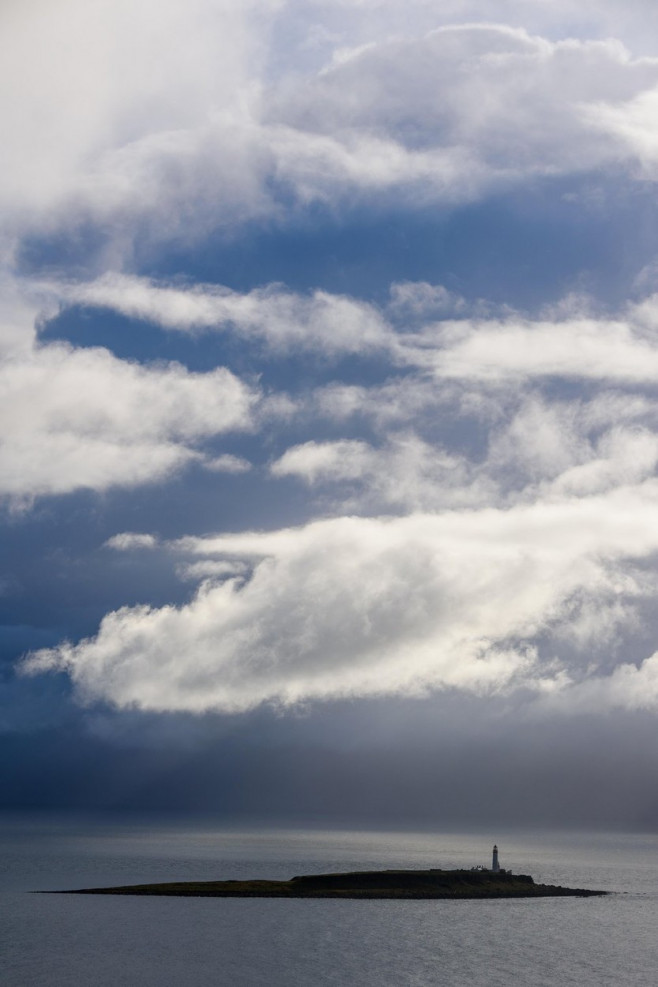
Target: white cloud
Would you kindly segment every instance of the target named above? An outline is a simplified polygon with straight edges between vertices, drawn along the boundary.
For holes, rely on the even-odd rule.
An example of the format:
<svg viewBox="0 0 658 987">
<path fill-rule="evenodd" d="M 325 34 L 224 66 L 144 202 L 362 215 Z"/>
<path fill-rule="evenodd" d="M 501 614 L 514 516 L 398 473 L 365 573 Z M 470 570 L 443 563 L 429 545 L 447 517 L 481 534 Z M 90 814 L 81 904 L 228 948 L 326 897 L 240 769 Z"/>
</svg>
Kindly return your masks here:
<svg viewBox="0 0 658 987">
<path fill-rule="evenodd" d="M 279 477 L 292 475 L 301 477 L 311 484 L 319 479 L 340 481 L 361 478 L 367 470 L 372 451 L 366 442 L 355 440 L 339 440 L 332 442 L 320 443 L 313 441 L 288 449 L 271 467 L 272 474 Z"/>
<path fill-rule="evenodd" d="M 312 486 L 320 483 L 337 485 L 348 484 L 347 492 L 334 491 L 341 509 L 375 512 L 388 509 L 425 510 L 462 506 L 479 506 L 497 501 L 498 490 L 483 471 L 473 467 L 464 455 L 450 453 L 444 448 L 433 446 L 411 432 L 389 434 L 386 444 L 378 448 L 358 440 L 341 440 L 322 443 L 311 441 L 288 449 L 270 468 L 274 476 L 295 476 Z"/>
<path fill-rule="evenodd" d="M 236 333 L 242 338 L 263 341 L 272 352 L 307 349 L 330 355 L 376 351 L 387 353 L 397 367 L 415 367 L 444 379 L 517 382 L 550 376 L 630 384 L 653 383 L 658 372 L 658 347 L 655 339 L 656 295 L 628 306 L 615 317 L 579 314 L 567 300 L 561 309 L 543 318 L 529 319 L 507 309 L 497 313 L 481 299 L 472 306 L 438 286 L 419 282 L 392 285 L 390 303 L 380 308 L 360 299 L 318 290 L 308 294 L 299 294 L 274 283 L 243 294 L 219 285 L 172 286 L 133 276 L 109 273 L 94 281 L 80 283 L 34 282 L 28 287 L 50 312 L 57 303 L 108 307 L 129 317 L 145 319 L 166 329 L 187 332 L 218 330 Z M 349 388 L 334 384 L 333 397 L 349 399 Z M 446 318 L 445 308 L 459 310 L 464 316 L 456 320 L 451 311 Z"/>
<path fill-rule="evenodd" d="M 517 27 L 462 22 L 469 17 L 491 17 L 485 5 L 415 8 L 417 17 L 406 11 L 405 38 L 368 18 L 371 43 L 363 45 L 357 21 L 345 31 L 324 30 L 320 57 L 306 59 L 308 37 L 322 24 L 306 24 L 298 4 L 261 0 L 238 4 L 229 0 L 146 0 L 137 8 L 127 0 L 32 0 L 3 6 L 0 59 L 0 109 L 5 154 L 0 209 L 10 250 L 26 232 L 54 232 L 86 218 L 100 223 L 113 240 L 104 263 L 129 261 L 133 236 L 146 232 L 156 240 L 189 239 L 263 215 L 282 221 L 297 204 L 315 200 L 338 204 L 392 193 L 416 204 L 471 201 L 503 183 L 523 182 L 530 177 L 623 166 L 633 171 L 635 160 L 655 161 L 652 109 L 658 82 L 658 61 L 634 58 L 614 40 L 550 40 Z M 298 43 L 288 52 L 280 50 L 281 39 L 297 32 Z M 391 23 L 402 27 L 401 4 Z"/>
<path fill-rule="evenodd" d="M 420 281 L 393 282 L 390 289 L 390 300 L 387 313 L 396 321 L 406 323 L 422 320 L 446 318 L 452 315 L 473 313 L 473 305 L 468 303 L 465 298 L 447 289 L 443 286 Z"/>
<path fill-rule="evenodd" d="M 130 210 L 159 212 L 164 199 L 189 203 L 204 175 L 188 155 L 200 152 L 208 128 L 230 131 L 244 114 L 239 107 L 261 60 L 260 42 L 274 4 L 258 0 L 256 20 L 251 2 L 237 4 L 229 0 L 145 0 L 137 6 L 128 0 L 32 0 L 2 5 L 0 55 L 0 113 L 5 151 L 0 205 L 8 230 L 70 221 L 70 209 L 88 209 L 107 220 L 128 222 Z M 221 181 L 228 187 L 224 202 L 241 199 L 250 187 L 249 169 L 240 168 L 241 151 L 231 154 L 229 145 L 217 166 L 216 191 Z"/>
<path fill-rule="evenodd" d="M 111 308 L 125 315 L 151 321 L 167 329 L 191 332 L 212 329 L 232 330 L 247 338 L 263 340 L 273 351 L 306 348 L 329 352 L 359 352 L 364 349 L 381 348 L 389 344 L 390 329 L 374 307 L 363 301 L 318 290 L 306 295 L 296 294 L 275 283 L 243 294 L 219 285 L 198 284 L 190 288 L 157 284 L 144 278 L 115 274 L 107 274 L 95 281 L 79 284 L 42 284 L 35 287 L 42 296 L 57 298 L 65 302 Z"/>
<path fill-rule="evenodd" d="M 307 348 L 325 355 L 375 351 L 391 360 L 391 380 L 374 387 L 333 383 L 292 400 L 274 391 L 257 417 L 261 427 L 271 429 L 312 415 L 339 423 L 358 418 L 370 421 L 381 437 L 376 446 L 362 439 L 309 440 L 291 447 L 270 467 L 273 476 L 298 476 L 322 492 L 322 484 L 349 484 L 351 489 L 331 492 L 335 510 L 434 510 L 452 506 L 503 505 L 519 498 L 592 494 L 652 475 L 657 463 L 658 406 L 650 394 L 658 371 L 658 349 L 655 343 L 655 297 L 630 306 L 613 318 L 581 314 L 584 306 L 568 302 L 535 322 L 513 312 L 467 317 L 465 304 L 439 287 L 422 283 L 394 286 L 390 303 L 380 309 L 356 299 L 324 293 L 300 295 L 275 285 L 240 294 L 219 286 L 179 287 L 126 276 L 110 275 L 85 285 L 39 285 L 42 297 L 102 305 L 182 331 L 218 330 L 264 341 L 270 350 L 291 351 Z M 561 379 L 583 381 L 608 388 L 568 402 L 541 395 L 543 383 Z M 240 457 L 221 455 L 204 463 L 216 471 L 245 472 L 250 465 Z M 456 434 L 430 439 L 443 421 L 451 421 Z M 436 318 L 443 306 L 460 307 L 465 317 Z M 473 448 L 455 448 L 470 431 Z M 202 433 L 190 415 L 191 432 Z M 630 392 L 640 384 L 645 395 Z"/>
<path fill-rule="evenodd" d="M 336 382 L 316 389 L 309 399 L 309 408 L 337 423 L 361 418 L 373 423 L 378 430 L 386 433 L 392 428 L 416 424 L 429 414 L 436 414 L 451 405 L 453 417 L 457 415 L 459 400 L 465 389 L 458 390 L 444 383 L 438 388 L 436 381 L 424 374 L 408 373 L 403 376 L 394 377 L 382 385 L 368 386 Z"/>
<path fill-rule="evenodd" d="M 19 507 L 29 504 L 35 496 L 64 493 L 83 488 L 102 491 L 114 486 L 132 486 L 162 480 L 193 461 L 214 471 L 243 472 L 250 466 L 238 456 L 205 453 L 204 440 L 221 434 L 253 428 L 258 394 L 227 369 L 219 368 L 203 373 L 192 373 L 178 363 L 144 365 L 119 359 L 104 348 L 76 348 L 64 343 L 39 344 L 36 329 L 40 312 L 52 313 L 53 298 L 7 275 L 1 281 L 0 326 L 0 497 Z"/>
<path fill-rule="evenodd" d="M 591 675 L 586 679 L 538 700 L 534 707 L 534 712 L 541 713 L 576 715 L 605 713 L 614 710 L 645 711 L 658 712 L 658 652 L 638 664 L 627 663 L 619 664 L 609 675 Z"/>
<path fill-rule="evenodd" d="M 569 619 L 573 597 L 589 599 L 627 589 L 615 579 L 620 560 L 646 557 L 658 549 L 658 488 L 653 481 L 634 488 L 621 488 L 605 496 L 496 510 L 418 514 L 396 519 L 337 518 L 294 529 L 186 540 L 180 547 L 213 560 L 253 560 L 256 566 L 249 581 L 204 584 L 192 602 L 183 606 L 124 608 L 105 617 L 95 638 L 40 651 L 27 660 L 28 672 L 55 668 L 67 670 L 83 699 L 151 710 L 244 710 L 262 702 L 293 703 L 311 699 L 418 692 L 430 688 L 458 688 L 476 692 L 524 687 L 560 688 L 553 659 L 544 668 L 534 649 L 536 639 Z"/>
<path fill-rule="evenodd" d="M 411 304 L 420 319 L 445 297 L 433 286 L 405 286 L 403 306 L 395 292 L 391 307 L 380 311 L 360 301 L 322 293 L 303 297 L 274 286 L 243 295 L 220 288 L 184 289 L 158 286 L 140 279 L 110 276 L 90 284 L 64 289 L 73 297 L 105 304 L 185 329 L 223 319 L 225 329 L 259 336 L 276 348 L 308 346 L 323 353 L 356 352 L 376 346 L 400 366 L 422 369 L 375 388 L 335 383 L 318 391 L 311 400 L 315 410 L 338 421 L 357 415 L 369 416 L 386 437 L 379 449 L 359 440 L 311 441 L 288 450 L 271 468 L 274 475 L 294 474 L 313 482 L 353 481 L 362 486 L 342 501 L 345 508 L 385 510 L 392 506 L 423 510 L 467 504 L 502 503 L 506 488 L 529 491 L 528 483 L 553 482 L 553 494 L 588 494 L 652 474 L 656 464 L 656 405 L 649 397 L 611 392 L 586 401 L 548 403 L 524 396 L 529 385 L 550 377 L 581 378 L 624 386 L 653 384 L 658 364 L 652 329 L 654 298 L 630 307 L 621 319 L 597 319 L 579 316 L 532 322 L 510 313 L 506 317 L 434 321 L 406 332 L 404 320 Z M 145 368 L 120 361 L 103 350 L 75 350 L 59 344 L 30 349 L 23 342 L 1 369 L 5 412 L 0 424 L 4 434 L 5 492 L 15 496 L 142 482 L 161 477 L 200 455 L 197 446 L 203 437 L 250 425 L 253 395 L 226 370 L 194 375 L 177 366 Z M 438 413 L 476 424 L 488 437 L 489 453 L 475 465 L 467 457 L 413 435 L 418 423 Z M 237 456 L 225 454 L 202 460 L 209 470 L 245 472 L 250 463 Z M 284 398 L 285 408 L 274 416 L 279 422 L 304 413 L 304 401 L 297 408 Z M 24 337 L 34 348 L 33 333 L 24 317 Z M 271 426 L 275 409 L 268 406 L 265 416 Z"/>
<path fill-rule="evenodd" d="M 555 480 L 552 489 L 559 494 L 588 494 L 614 488 L 620 484 L 637 482 L 654 474 L 658 463 L 658 435 L 644 430 L 632 430 L 616 428 L 606 433 L 599 443 L 597 457 L 566 470 Z"/>
<path fill-rule="evenodd" d="M 489 381 L 520 381 L 549 376 L 615 382 L 621 384 L 652 384 L 658 372 L 658 349 L 653 341 L 635 330 L 629 322 L 603 319 L 569 319 L 555 322 L 529 321 L 514 318 L 503 321 L 441 323 L 418 337 L 401 340 L 400 359 L 433 370 L 437 377 Z"/>
<path fill-rule="evenodd" d="M 264 116 L 281 177 L 287 179 L 303 199 L 324 198 L 348 188 L 377 190 L 409 187 L 415 199 L 457 201 L 477 197 L 496 183 L 522 180 L 532 175 L 553 175 L 614 166 L 636 154 L 602 129 L 597 109 L 602 103 L 638 99 L 658 84 L 658 61 L 633 59 L 618 41 L 550 41 L 517 28 L 486 24 L 459 24 L 440 28 L 421 38 L 388 41 L 356 48 L 348 58 L 345 51 L 337 63 L 301 87 L 296 79 L 285 81 L 264 100 Z M 644 116 L 639 124 L 649 133 Z"/>
<path fill-rule="evenodd" d="M 231 454 L 224 454 L 207 460 L 204 463 L 204 468 L 213 472 L 221 473 L 238 474 L 248 472 L 253 468 L 247 459 Z"/>
<path fill-rule="evenodd" d="M 655 427 L 658 405 L 648 399 L 637 403 L 631 398 L 624 402 L 621 395 L 600 395 L 594 398 L 546 402 L 536 394 L 522 398 L 516 410 L 510 409 L 490 433 L 489 454 L 483 466 L 487 474 L 504 483 L 513 484 L 536 497 L 591 494 L 604 491 L 626 483 L 636 483 L 654 474 L 658 458 L 658 438 Z"/>
<path fill-rule="evenodd" d="M 118 551 L 127 551 L 149 549 L 156 547 L 158 543 L 156 537 L 148 533 L 122 532 L 111 537 L 103 544 L 108 547 Z"/>
<path fill-rule="evenodd" d="M 12 350 L 0 366 L 0 494 L 18 501 L 40 495 L 64 493 L 81 488 L 103 490 L 116 485 L 130 486 L 162 479 L 191 461 L 205 459 L 197 445 L 206 437 L 250 427 L 254 394 L 230 372 L 222 368 L 206 373 L 191 373 L 177 363 L 150 368 L 120 360 L 104 349 L 74 349 L 61 343 L 28 350 Z"/>
<path fill-rule="evenodd" d="M 602 101 L 585 109 L 583 114 L 590 124 L 617 142 L 621 152 L 630 155 L 638 161 L 644 177 L 654 179 L 658 176 L 658 141 L 655 130 L 655 120 L 658 109 L 658 86 L 624 101 L 618 100 L 611 102 Z"/>
<path fill-rule="evenodd" d="M 591 399 L 548 401 L 532 389 L 485 399 L 479 404 L 463 393 L 446 395 L 435 388 L 426 392 L 424 403 L 407 405 L 406 392 L 418 400 L 418 382 L 412 377 L 369 394 L 368 389 L 350 390 L 336 413 L 336 387 L 320 393 L 320 405 L 338 422 L 358 412 L 374 415 L 384 435 L 377 447 L 360 440 L 310 441 L 290 448 L 270 466 L 273 476 L 295 476 L 319 494 L 325 507 L 330 496 L 334 511 L 377 512 L 390 509 L 435 510 L 451 507 L 502 506 L 601 493 L 654 476 L 658 463 L 657 402 L 619 394 L 603 394 Z M 453 425 L 461 419 L 463 435 L 475 426 L 481 439 L 469 456 L 466 443 L 429 442 L 412 430 L 391 431 L 391 424 L 406 419 L 420 425 L 438 414 L 451 416 Z M 486 443 L 486 454 L 476 448 Z M 380 405 L 388 412 L 382 419 Z"/>
<path fill-rule="evenodd" d="M 221 560 L 205 559 L 199 562 L 185 563 L 180 565 L 177 570 L 178 575 L 183 579 L 196 582 L 207 580 L 219 580 L 234 579 L 245 575 L 248 568 L 244 563 L 235 560 L 231 561 Z"/>
</svg>

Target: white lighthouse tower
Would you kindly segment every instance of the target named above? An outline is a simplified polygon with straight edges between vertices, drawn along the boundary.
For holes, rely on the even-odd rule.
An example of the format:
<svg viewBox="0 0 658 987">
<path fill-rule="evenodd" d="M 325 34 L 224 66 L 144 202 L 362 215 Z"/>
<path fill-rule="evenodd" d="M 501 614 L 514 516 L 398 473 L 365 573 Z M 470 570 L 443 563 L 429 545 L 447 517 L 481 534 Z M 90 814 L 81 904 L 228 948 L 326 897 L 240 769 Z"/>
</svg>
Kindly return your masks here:
<svg viewBox="0 0 658 987">
<path fill-rule="evenodd" d="M 491 869 L 493 873 L 498 873 L 500 870 L 498 856 L 498 849 L 497 845 L 494 845 L 493 848 L 492 865 Z"/>
</svg>

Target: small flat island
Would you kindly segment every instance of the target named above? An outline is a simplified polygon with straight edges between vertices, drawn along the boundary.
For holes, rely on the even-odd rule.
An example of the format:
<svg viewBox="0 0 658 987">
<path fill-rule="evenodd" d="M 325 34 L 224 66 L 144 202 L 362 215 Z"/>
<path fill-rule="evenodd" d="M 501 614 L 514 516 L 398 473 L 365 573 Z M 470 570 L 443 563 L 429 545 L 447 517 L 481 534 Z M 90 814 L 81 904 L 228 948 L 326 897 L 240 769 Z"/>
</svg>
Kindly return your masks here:
<svg viewBox="0 0 658 987">
<path fill-rule="evenodd" d="M 286 881 L 260 880 L 262 879 L 164 883 L 81 889 L 55 893 L 197 897 L 320 898 L 365 899 L 469 899 L 555 897 L 585 897 L 605 895 L 605 891 L 538 884 L 528 875 L 517 875 L 500 867 L 497 848 L 494 844 L 491 869 L 480 866 L 469 869 L 444 870 L 440 869 L 363 871 L 296 876 Z"/>
<path fill-rule="evenodd" d="M 601 891 L 535 884 L 532 877 L 482 869 L 466 870 L 431 870 L 392 870 L 321 874 L 294 877 L 286 881 L 258 880 L 164 883 L 75 890 L 63 893 L 90 894 L 213 897 L 383 899 L 472 899 L 558 897 L 576 896 L 585 897 L 607 894 Z"/>
</svg>

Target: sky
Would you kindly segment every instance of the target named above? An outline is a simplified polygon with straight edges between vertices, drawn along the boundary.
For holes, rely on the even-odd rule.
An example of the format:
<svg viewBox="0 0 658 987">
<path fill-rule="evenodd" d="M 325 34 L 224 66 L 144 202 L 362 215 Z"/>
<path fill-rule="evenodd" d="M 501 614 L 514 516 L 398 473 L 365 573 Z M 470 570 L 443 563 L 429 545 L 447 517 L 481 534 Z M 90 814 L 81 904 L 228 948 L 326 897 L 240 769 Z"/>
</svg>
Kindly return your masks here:
<svg viewBox="0 0 658 987">
<path fill-rule="evenodd" d="M 220 820 L 424 827 L 507 824 L 651 829 L 658 824 L 658 614 L 658 11 L 637 0 L 219 0 L 7 0 L 0 11 L 0 119 L 3 135 L 0 193 L 0 743 L 5 771 L 0 797 L 2 809 L 210 815 Z"/>
</svg>

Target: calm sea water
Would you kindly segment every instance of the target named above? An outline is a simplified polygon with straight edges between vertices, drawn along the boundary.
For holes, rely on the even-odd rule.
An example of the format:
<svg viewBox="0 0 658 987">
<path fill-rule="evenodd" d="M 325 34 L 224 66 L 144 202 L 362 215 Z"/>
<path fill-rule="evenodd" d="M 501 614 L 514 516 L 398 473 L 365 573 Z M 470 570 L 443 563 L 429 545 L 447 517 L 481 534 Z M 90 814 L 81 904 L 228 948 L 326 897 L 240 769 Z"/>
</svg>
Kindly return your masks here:
<svg viewBox="0 0 658 987">
<path fill-rule="evenodd" d="M 5 987 L 87 987 L 209 985 L 287 987 L 321 985 L 439 985 L 479 987 L 553 985 L 656 987 L 658 980 L 658 836 L 542 833 L 433 834 L 294 831 L 259 832 L 15 822 L 0 825 L 0 983 Z M 254 877 L 287 878 L 299 873 L 390 867 L 456 867 L 488 862 L 493 839 L 499 843 L 502 865 L 534 876 L 539 881 L 613 890 L 607 898 L 491 901 L 372 901 L 136 898 L 38 895 L 30 891 L 156 881 Z"/>
</svg>

